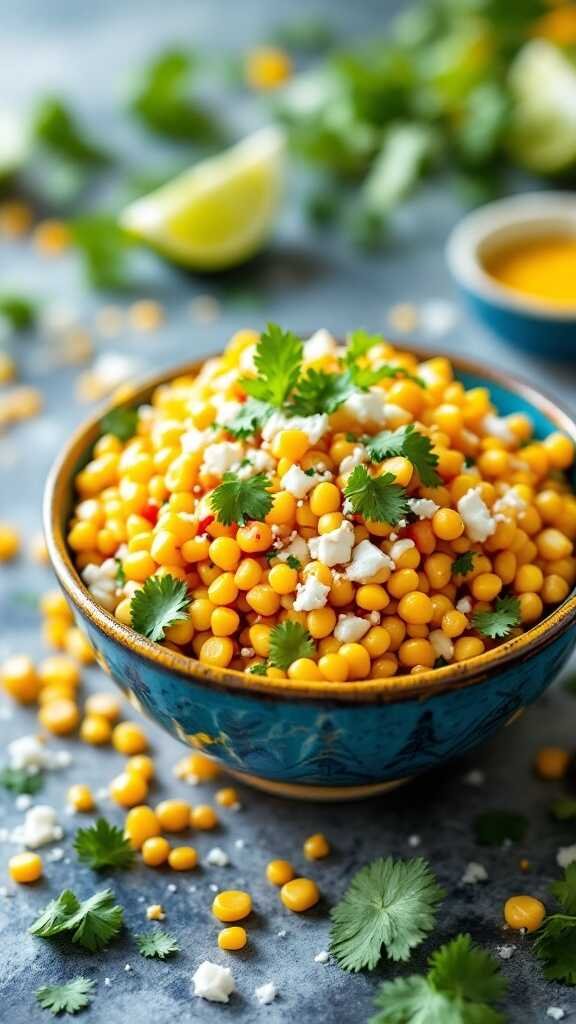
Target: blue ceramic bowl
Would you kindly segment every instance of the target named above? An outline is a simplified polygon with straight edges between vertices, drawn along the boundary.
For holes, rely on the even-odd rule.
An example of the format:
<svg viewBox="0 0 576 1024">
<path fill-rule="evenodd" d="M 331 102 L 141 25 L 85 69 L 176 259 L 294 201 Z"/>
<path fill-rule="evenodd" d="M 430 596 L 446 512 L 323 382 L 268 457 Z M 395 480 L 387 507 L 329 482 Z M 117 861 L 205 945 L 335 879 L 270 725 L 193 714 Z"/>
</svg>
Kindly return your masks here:
<svg viewBox="0 0 576 1024">
<path fill-rule="evenodd" d="M 574 360 L 576 356 L 576 281 L 574 289 L 574 306 L 570 309 L 558 309 L 538 299 L 527 296 L 501 285 L 484 270 L 485 261 L 498 250 L 521 240 L 570 234 L 576 237 L 576 193 L 542 192 L 516 196 L 491 203 L 471 213 L 461 220 L 449 237 L 446 252 L 449 268 L 470 308 L 494 333 L 523 349 L 550 359 Z"/>
<path fill-rule="evenodd" d="M 376 794 L 467 751 L 511 722 L 548 687 L 576 644 L 576 594 L 533 628 L 495 649 L 466 662 L 412 676 L 352 683 L 304 682 L 273 680 L 212 668 L 153 643 L 123 625 L 96 604 L 77 573 L 65 542 L 66 526 L 72 505 L 74 475 L 87 459 L 100 432 L 98 416 L 79 429 L 50 472 L 45 494 L 45 529 L 51 559 L 61 585 L 97 653 L 99 663 L 110 673 L 132 704 L 182 742 L 211 755 L 237 778 L 274 793 L 311 799 L 343 799 Z M 576 422 L 530 386 L 454 358 L 457 375 L 466 387 L 488 386 L 501 413 L 528 412 L 539 436 L 558 428 L 576 440 Z M 175 376 L 198 371 L 199 364 L 170 371 L 134 390 L 130 404 L 146 402 L 153 388 Z"/>
</svg>

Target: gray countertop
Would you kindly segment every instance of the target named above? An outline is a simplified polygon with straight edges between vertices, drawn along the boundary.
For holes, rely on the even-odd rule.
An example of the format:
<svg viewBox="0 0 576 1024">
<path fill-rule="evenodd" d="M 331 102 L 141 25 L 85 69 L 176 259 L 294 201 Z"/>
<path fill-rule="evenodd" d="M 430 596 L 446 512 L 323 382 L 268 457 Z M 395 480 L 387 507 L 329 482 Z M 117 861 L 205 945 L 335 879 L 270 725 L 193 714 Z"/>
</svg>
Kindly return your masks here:
<svg viewBox="0 0 576 1024">
<path fill-rule="evenodd" d="M 415 955 L 409 969 L 421 970 L 431 949 L 462 929 L 490 949 L 511 941 L 516 952 L 502 967 L 510 981 L 507 1019 L 523 1024 L 545 1020 L 549 1005 L 576 1012 L 576 993 L 568 988 L 545 983 L 525 941 L 502 930 L 502 904 L 509 895 L 523 890 L 545 898 L 549 882 L 557 876 L 556 850 L 573 842 L 573 826 L 552 824 L 546 812 L 559 787 L 534 779 L 530 765 L 542 744 L 574 745 L 574 701 L 557 686 L 516 724 L 476 754 L 383 799 L 343 806 L 295 805 L 242 788 L 240 813 L 222 811 L 222 829 L 197 841 L 202 860 L 210 846 L 222 845 L 232 860 L 227 868 L 203 867 L 186 878 L 144 868 L 99 879 L 76 863 L 70 842 L 78 820 L 63 816 L 65 860 L 48 864 L 44 882 L 0 897 L 0 1018 L 12 1024 L 29 1024 L 49 1017 L 34 1004 L 36 987 L 82 973 L 98 981 L 96 999 L 83 1018 L 95 1024 L 120 1024 L 133 1016 L 144 1024 L 217 1020 L 230 1015 L 241 1024 L 259 1021 L 368 1021 L 378 982 L 393 973 L 384 965 L 372 973 L 353 977 L 313 959 L 328 943 L 328 907 L 343 891 L 352 873 L 377 855 L 413 856 L 410 836 L 421 837 L 417 852 L 429 858 L 448 894 L 435 935 Z M 144 371 L 216 351 L 235 329 L 272 319 L 296 329 L 324 326 L 341 333 L 354 325 L 386 330 L 392 304 L 455 299 L 441 253 L 447 232 L 462 211 L 446 188 L 436 183 L 422 191 L 398 216 L 393 243 L 381 256 L 362 256 L 341 242 L 311 236 L 294 206 L 287 206 L 272 247 L 255 264 L 219 285 L 152 263 L 144 265 L 141 295 L 159 299 L 166 309 L 166 325 L 150 336 L 127 331 L 111 343 L 95 339 L 96 350 L 122 352 Z M 265 36 L 266 26 L 310 8 L 304 0 L 247 0 L 240 6 L 225 0 L 173 0 L 161 8 L 151 0 L 79 4 L 66 0 L 21 0 L 3 7 L 0 91 L 4 102 L 24 106 L 40 92 L 51 90 L 73 98 L 98 136 L 109 132 L 110 144 L 145 161 L 161 153 L 116 112 L 127 70 L 165 41 L 245 47 Z M 0 518 L 19 524 L 25 539 L 39 531 L 41 495 L 46 472 L 59 447 L 88 410 L 73 397 L 78 368 L 56 365 L 45 335 L 20 340 L 13 346 L 24 381 L 40 387 L 46 404 L 41 415 L 0 438 Z M 103 955 L 91 957 L 27 935 L 26 928 L 47 900 L 68 885 L 85 894 L 110 883 L 125 907 L 128 929 Z M 42 260 L 27 241 L 0 246 L 1 287 L 27 290 L 71 312 L 90 330 L 95 311 L 103 300 L 84 288 L 73 256 L 54 261 Z M 495 366 L 512 369 L 568 401 L 574 399 L 574 371 L 528 358 L 488 336 L 459 309 L 455 325 L 440 340 L 422 328 L 405 338 L 452 351 L 465 351 Z M 51 585 L 50 572 L 24 557 L 0 569 L 0 655 L 24 651 L 39 659 L 43 652 L 34 598 Z M 319 828 L 330 837 L 334 855 L 310 869 L 323 891 L 322 904 L 308 916 L 289 915 L 264 879 L 264 866 L 273 855 L 301 862 L 302 839 Z M 229 957 L 217 951 L 210 885 L 249 888 L 256 908 L 247 951 Z M 74 740 L 55 744 L 70 749 L 75 763 L 67 772 L 49 774 L 45 801 L 63 809 L 66 787 L 75 780 L 98 788 L 114 775 L 122 760 L 113 752 L 95 750 Z M 478 848 L 471 825 L 477 812 L 496 807 L 524 812 L 532 823 L 525 843 L 508 849 Z M 170 962 L 143 961 L 130 935 L 146 928 L 145 905 L 158 900 L 167 908 L 166 926 L 178 936 L 183 952 Z M 227 1008 L 199 1001 L 191 995 L 191 975 L 204 958 L 232 965 L 238 990 Z M 196 802 L 211 798 L 215 785 L 192 790 L 172 778 L 171 769 L 183 749 L 150 725 L 159 781 L 153 798 L 179 793 Z M 314 10 L 330 12 L 345 32 L 366 32 L 397 6 L 366 0 L 350 5 L 316 2 Z M 190 314 L 190 301 L 201 294 L 227 291 L 218 320 L 202 326 Z M 0 716 L 0 742 L 35 730 L 34 711 L 10 709 L 11 717 Z M 488 872 L 488 882 L 472 887 L 460 882 L 469 861 L 480 861 Z M 253 989 L 271 979 L 280 993 L 272 1006 L 258 1007 Z M 2 827 L 12 827 L 21 817 L 11 797 L 1 793 Z M 95 668 L 85 672 L 85 690 L 111 686 Z M 485 784 L 474 789 L 462 780 L 473 767 L 485 773 Z M 248 309 L 238 291 L 257 293 L 258 305 Z M 122 814 L 104 800 L 99 809 L 118 822 Z M 255 113 L 242 109 L 237 117 L 248 126 Z M 518 861 L 527 856 L 531 873 L 522 875 Z M 1 847 L 2 866 L 13 850 Z"/>
</svg>

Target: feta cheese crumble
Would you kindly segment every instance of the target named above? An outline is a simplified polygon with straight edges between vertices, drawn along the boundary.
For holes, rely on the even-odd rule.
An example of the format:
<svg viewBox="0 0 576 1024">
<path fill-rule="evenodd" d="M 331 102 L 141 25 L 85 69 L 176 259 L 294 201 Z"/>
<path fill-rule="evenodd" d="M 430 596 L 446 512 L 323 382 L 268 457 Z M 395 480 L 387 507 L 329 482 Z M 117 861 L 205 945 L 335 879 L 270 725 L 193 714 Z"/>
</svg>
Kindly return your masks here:
<svg viewBox="0 0 576 1024">
<path fill-rule="evenodd" d="M 238 442 L 221 442 L 209 445 L 204 452 L 203 471 L 218 477 L 222 477 L 226 472 L 230 470 L 242 460 L 244 449 L 242 444 Z"/>
<path fill-rule="evenodd" d="M 515 951 L 515 947 L 511 945 L 502 945 L 496 947 L 496 952 L 499 957 L 504 960 L 509 960 L 514 955 Z"/>
<path fill-rule="evenodd" d="M 194 995 L 198 996 L 211 1002 L 228 1003 L 230 995 L 235 992 L 235 983 L 230 969 L 205 960 L 197 969 L 193 976 Z"/>
<path fill-rule="evenodd" d="M 100 565 L 89 563 L 81 573 L 82 578 L 87 585 L 90 593 L 97 602 L 108 611 L 114 611 L 117 603 L 116 598 L 116 592 L 118 585 L 116 581 L 117 566 L 115 558 L 108 558 Z"/>
<path fill-rule="evenodd" d="M 556 859 L 557 864 L 562 868 L 566 868 L 572 863 L 576 862 L 576 844 L 565 847 L 560 847 L 557 852 Z"/>
<path fill-rule="evenodd" d="M 556 1021 L 562 1020 L 565 1016 L 565 1012 L 562 1008 L 551 1006 L 546 1009 L 546 1015 L 550 1018 Z"/>
<path fill-rule="evenodd" d="M 335 354 L 337 350 L 337 342 L 331 333 L 326 328 L 320 328 L 313 335 L 304 342 L 303 353 L 305 362 L 313 362 Z"/>
<path fill-rule="evenodd" d="M 337 640 L 342 643 L 352 643 L 358 641 L 368 632 L 371 627 L 370 622 L 363 618 L 351 614 L 342 616 L 337 623 L 334 631 L 334 635 Z"/>
<path fill-rule="evenodd" d="M 267 982 L 256 988 L 254 993 L 257 1001 L 260 1005 L 268 1005 L 273 1002 L 277 995 L 277 988 L 273 982 Z"/>
<path fill-rule="evenodd" d="M 311 560 L 308 545 L 304 538 L 296 536 L 291 542 L 282 549 L 278 550 L 277 555 L 278 559 L 285 562 L 291 556 L 297 559 L 303 566 Z"/>
<path fill-rule="evenodd" d="M 486 870 L 482 864 L 475 862 L 468 863 L 461 879 L 461 883 L 467 885 L 474 885 L 488 880 L 488 875 Z"/>
<path fill-rule="evenodd" d="M 316 444 L 329 429 L 329 418 L 326 413 L 316 414 L 306 417 L 300 416 L 288 417 L 280 412 L 274 412 L 269 418 L 262 429 L 262 439 L 269 442 L 281 431 L 287 429 L 300 429 L 308 436 L 311 444 Z"/>
<path fill-rule="evenodd" d="M 457 503 L 458 510 L 464 522 L 468 536 L 472 541 L 483 542 L 496 531 L 496 524 L 481 496 L 479 488 L 472 488 L 463 495 Z"/>
<path fill-rule="evenodd" d="M 293 607 L 295 611 L 310 611 L 319 609 L 325 607 L 330 591 L 330 586 L 323 584 L 314 576 L 310 575 L 303 584 L 298 582 L 296 590 L 296 596 Z"/>
<path fill-rule="evenodd" d="M 389 552 L 389 555 L 395 567 L 400 558 L 410 549 L 415 547 L 415 544 L 413 540 L 409 538 L 402 538 L 404 539 L 395 540 Z"/>
<path fill-rule="evenodd" d="M 281 485 L 283 489 L 299 499 L 304 498 L 309 491 L 316 485 L 317 481 L 316 474 L 312 476 L 305 473 L 298 465 L 294 464 L 290 468 L 281 479 Z"/>
<path fill-rule="evenodd" d="M 314 958 L 314 962 L 322 964 L 326 964 L 330 959 L 330 955 L 327 950 L 323 950 L 316 954 Z"/>
<path fill-rule="evenodd" d="M 205 859 L 205 863 L 210 866 L 225 867 L 229 865 L 230 861 L 226 852 L 221 847 L 214 847 L 208 851 L 208 853 Z"/>
<path fill-rule="evenodd" d="M 428 639 L 432 646 L 435 654 L 437 658 L 442 658 L 448 662 L 451 660 L 454 652 L 454 646 L 451 639 L 440 629 L 430 631 Z"/>
<path fill-rule="evenodd" d="M 14 829 L 10 840 L 16 843 L 21 843 L 28 848 L 35 849 L 52 842 L 62 839 L 64 830 L 58 825 L 56 811 L 51 805 L 36 805 L 28 810 L 25 816 L 24 823 Z"/>
<path fill-rule="evenodd" d="M 344 457 L 341 462 L 339 468 L 339 473 L 342 475 L 347 475 L 351 473 L 356 466 L 361 464 L 366 461 L 367 455 L 366 449 L 361 445 L 356 446 L 351 454 Z"/>
<path fill-rule="evenodd" d="M 431 499 L 423 498 L 419 498 L 415 499 L 408 499 L 408 504 L 411 511 L 420 520 L 431 519 L 438 510 L 440 506 Z"/>
<path fill-rule="evenodd" d="M 309 549 L 313 559 L 317 559 L 329 567 L 339 564 L 349 563 L 355 538 L 353 525 L 345 519 L 338 528 L 320 536 L 311 538 L 308 542 Z"/>
<path fill-rule="evenodd" d="M 346 569 L 346 576 L 354 582 L 365 583 L 384 568 L 395 569 L 394 561 L 369 540 L 365 539 L 354 547 L 352 554 L 352 560 Z"/>
</svg>

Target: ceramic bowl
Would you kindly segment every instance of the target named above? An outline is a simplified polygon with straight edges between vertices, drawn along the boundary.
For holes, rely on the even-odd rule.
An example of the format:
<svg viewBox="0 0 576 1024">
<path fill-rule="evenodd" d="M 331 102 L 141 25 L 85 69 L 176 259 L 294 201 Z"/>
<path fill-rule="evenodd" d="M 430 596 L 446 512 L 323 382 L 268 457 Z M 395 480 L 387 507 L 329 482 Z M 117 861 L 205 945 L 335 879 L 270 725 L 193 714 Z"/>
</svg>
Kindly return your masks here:
<svg viewBox="0 0 576 1024">
<path fill-rule="evenodd" d="M 151 642 L 119 622 L 94 602 L 75 568 L 66 544 L 66 524 L 72 507 L 74 474 L 86 461 L 100 432 L 101 414 L 82 425 L 58 458 L 48 478 L 45 497 L 45 531 L 53 567 L 78 621 L 91 640 L 100 664 L 108 671 L 132 704 L 179 740 L 210 755 L 241 780 L 274 793 L 312 799 L 343 799 L 371 795 L 391 788 L 476 746 L 512 721 L 548 687 L 576 644 L 576 595 L 572 595 L 536 626 L 489 652 L 468 661 L 415 675 L 350 683 L 302 682 L 251 677 L 232 670 L 212 668 Z M 458 377 L 466 387 L 487 386 L 502 414 L 522 411 L 532 416 L 538 436 L 559 428 L 576 440 L 576 422 L 530 386 L 451 356 Z M 175 368 L 135 388 L 129 404 L 145 402 L 154 388 L 173 377 L 197 371 L 200 364 Z"/>
<path fill-rule="evenodd" d="M 561 309 L 501 285 L 484 270 L 484 261 L 499 249 L 519 241 L 564 234 L 576 235 L 576 193 L 542 192 L 515 196 L 488 204 L 472 212 L 460 221 L 447 240 L 446 254 L 449 268 L 469 307 L 493 332 L 522 349 L 553 359 L 574 359 L 576 355 L 576 281 L 574 289 L 574 304 L 572 309 Z"/>
</svg>

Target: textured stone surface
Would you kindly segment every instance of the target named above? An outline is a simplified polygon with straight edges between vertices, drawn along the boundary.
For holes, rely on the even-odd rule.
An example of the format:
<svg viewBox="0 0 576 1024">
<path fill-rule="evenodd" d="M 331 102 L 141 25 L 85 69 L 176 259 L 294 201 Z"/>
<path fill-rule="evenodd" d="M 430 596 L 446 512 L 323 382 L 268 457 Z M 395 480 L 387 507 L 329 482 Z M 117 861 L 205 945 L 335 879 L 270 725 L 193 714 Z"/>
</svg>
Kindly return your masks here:
<svg viewBox="0 0 576 1024">
<path fill-rule="evenodd" d="M 121 1024 L 132 1017 L 144 1024 L 216 1020 L 230 1014 L 241 1024 L 259 1021 L 368 1021 L 377 982 L 393 973 L 384 966 L 369 976 L 346 976 L 333 963 L 315 964 L 314 956 L 328 946 L 328 907 L 343 891 L 353 872 L 377 855 L 409 856 L 419 852 L 430 859 L 448 893 L 436 935 L 416 955 L 409 968 L 420 971 L 428 952 L 461 929 L 490 949 L 511 941 L 516 951 L 503 968 L 510 981 L 507 1016 L 516 1024 L 536 1024 L 550 1005 L 576 1011 L 576 997 L 570 989 L 544 983 L 525 942 L 501 929 L 501 906 L 508 895 L 524 890 L 545 898 L 549 882 L 557 876 L 556 849 L 573 841 L 573 826 L 551 824 L 546 810 L 559 788 L 533 779 L 530 766 L 537 748 L 546 743 L 573 745 L 574 702 L 558 690 L 541 701 L 525 718 L 475 755 L 386 798 L 344 806 L 301 806 L 242 790 L 242 812 L 222 812 L 223 829 L 196 841 L 202 858 L 216 842 L 230 854 L 229 868 L 204 867 L 186 877 L 143 868 L 100 878 L 76 863 L 70 844 L 78 819 L 64 818 L 66 860 L 47 865 L 45 882 L 0 899 L 0 1018 L 14 1024 L 32 1024 L 48 1017 L 34 1005 L 36 987 L 84 973 L 98 981 L 96 1000 L 83 1019 L 98 1024 Z M 187 305 L 196 294 L 219 291 L 218 285 L 150 264 L 142 291 L 167 304 L 167 326 L 149 338 L 130 334 L 99 347 L 132 354 L 144 370 L 216 350 L 233 328 L 273 318 L 296 328 L 325 325 L 338 332 L 360 324 L 376 329 L 386 326 L 386 311 L 393 302 L 451 296 L 450 282 L 438 251 L 460 211 L 447 191 L 438 187 L 420 194 L 399 216 L 396 244 L 380 257 L 361 257 L 343 246 L 308 236 L 295 209 L 287 209 L 273 248 L 250 268 L 227 279 L 227 288 L 257 288 L 263 303 L 253 311 L 228 302 L 221 319 L 206 328 L 192 324 Z M 125 70 L 164 41 L 247 45 L 264 36 L 266 25 L 309 8 L 305 1 L 174 0 L 160 7 L 157 2 L 80 4 L 67 0 L 24 0 L 3 8 L 0 91 L 4 101 L 24 105 L 40 91 L 50 89 L 73 96 L 96 132 L 145 167 L 162 164 L 162 151 L 116 113 Z M 72 398 L 73 370 L 50 368 L 45 342 L 32 339 L 17 348 L 25 380 L 41 386 L 47 400 L 44 415 L 0 440 L 0 517 L 20 523 L 27 538 L 39 528 L 41 492 L 46 471 L 60 444 L 87 411 Z M 68 885 L 85 895 L 110 883 L 126 908 L 127 930 L 103 955 L 94 957 L 28 936 L 25 930 L 47 900 Z M 51 575 L 25 559 L 0 570 L 0 655 L 25 650 L 40 657 L 39 622 L 33 598 L 49 585 Z M 88 322 L 99 300 L 84 290 L 72 258 L 50 263 L 34 257 L 28 242 L 0 249 L 1 284 L 25 288 L 79 310 Z M 574 393 L 574 373 L 529 360 L 489 338 L 463 317 L 441 345 L 514 369 L 569 399 Z M 256 907 L 247 951 L 227 956 L 217 951 L 210 885 L 249 888 Z M 288 914 L 263 878 L 266 861 L 274 856 L 288 857 L 318 880 L 325 898 L 318 909 L 303 917 Z M 73 781 L 89 782 L 96 790 L 118 770 L 123 758 L 71 742 L 75 765 L 66 773 L 50 775 L 42 799 L 63 809 L 66 787 Z M 495 806 L 527 813 L 532 826 L 526 843 L 510 849 L 478 849 L 473 840 L 472 821 L 476 813 Z M 179 937 L 183 953 L 167 963 L 143 961 L 131 936 L 146 927 L 145 906 L 158 900 L 167 908 L 166 926 Z M 206 1004 L 191 997 L 191 975 L 204 958 L 232 965 L 239 990 L 228 1007 Z M 192 790 L 172 780 L 171 768 L 183 749 L 151 727 L 159 778 L 152 800 L 180 792 L 195 801 L 210 799 L 214 785 Z M 330 11 L 344 28 L 360 32 L 383 22 L 382 4 L 369 0 L 352 5 L 322 1 L 314 9 Z M 333 856 L 311 868 L 303 863 L 300 846 L 308 833 L 325 830 L 335 847 Z M 0 723 L 0 744 L 35 729 L 34 712 L 20 711 Z M 489 881 L 474 887 L 459 884 L 470 860 L 485 865 Z M 280 993 L 271 1006 L 258 1007 L 253 989 L 271 979 Z M 13 826 L 21 817 L 11 797 L 1 793 L 2 826 Z M 472 767 L 486 772 L 485 786 L 475 789 L 461 781 Z M 110 685 L 95 669 L 86 674 L 88 690 Z M 255 113 L 241 108 L 237 116 L 246 126 L 255 123 Z M 528 877 L 521 874 L 517 862 L 525 854 L 533 867 Z M 122 815 L 103 800 L 99 809 L 118 822 Z M 1 872 L 12 848 L 0 848 Z M 417 850 L 408 844 L 411 835 L 421 836 Z"/>
</svg>

